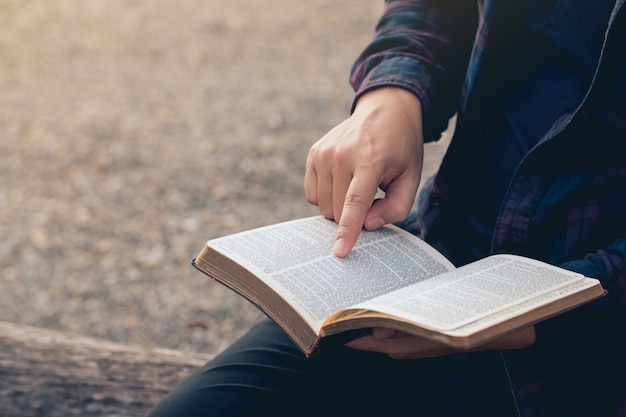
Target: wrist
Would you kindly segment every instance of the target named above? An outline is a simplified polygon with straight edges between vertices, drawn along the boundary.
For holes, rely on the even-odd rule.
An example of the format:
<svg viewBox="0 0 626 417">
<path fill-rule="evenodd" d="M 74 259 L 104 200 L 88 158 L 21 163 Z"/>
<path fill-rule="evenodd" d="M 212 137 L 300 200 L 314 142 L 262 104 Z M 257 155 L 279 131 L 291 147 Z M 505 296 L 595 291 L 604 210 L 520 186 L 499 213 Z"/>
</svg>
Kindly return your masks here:
<svg viewBox="0 0 626 417">
<path fill-rule="evenodd" d="M 382 105 L 400 105 L 404 108 L 410 109 L 417 112 L 421 116 L 421 112 L 422 108 L 421 103 L 417 96 L 407 89 L 391 86 L 381 87 L 370 90 L 358 97 L 354 107 L 355 113 L 359 108 Z"/>
</svg>

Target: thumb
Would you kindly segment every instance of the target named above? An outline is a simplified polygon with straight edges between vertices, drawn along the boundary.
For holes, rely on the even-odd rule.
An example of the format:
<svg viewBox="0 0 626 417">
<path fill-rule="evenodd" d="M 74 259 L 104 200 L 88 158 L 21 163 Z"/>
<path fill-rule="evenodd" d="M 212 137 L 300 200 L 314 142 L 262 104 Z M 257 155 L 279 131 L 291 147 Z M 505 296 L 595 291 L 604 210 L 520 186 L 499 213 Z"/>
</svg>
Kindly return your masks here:
<svg viewBox="0 0 626 417">
<path fill-rule="evenodd" d="M 372 336 L 377 340 L 382 340 L 391 338 L 395 336 L 396 332 L 395 330 L 389 328 L 379 327 L 375 327 L 373 328 L 372 329 Z"/>
<path fill-rule="evenodd" d="M 390 184 L 383 198 L 377 199 L 367 213 L 364 225 L 367 230 L 375 230 L 385 224 L 405 220 L 414 204 L 420 177 L 408 176 L 403 178 L 399 178 Z"/>
</svg>

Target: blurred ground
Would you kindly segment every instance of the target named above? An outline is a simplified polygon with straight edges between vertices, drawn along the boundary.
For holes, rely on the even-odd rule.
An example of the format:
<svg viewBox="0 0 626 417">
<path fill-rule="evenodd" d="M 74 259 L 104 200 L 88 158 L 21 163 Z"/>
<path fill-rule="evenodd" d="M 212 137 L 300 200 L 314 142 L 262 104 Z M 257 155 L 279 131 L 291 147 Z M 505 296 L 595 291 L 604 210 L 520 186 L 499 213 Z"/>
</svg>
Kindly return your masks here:
<svg viewBox="0 0 626 417">
<path fill-rule="evenodd" d="M 124 0 L 54 1 L 0 0 L 0 311 L 0 320 L 71 331 L 121 342 L 203 352 L 220 350 L 263 316 L 254 307 L 194 270 L 189 263 L 207 239 L 257 226 L 317 213 L 304 199 L 302 188 L 305 155 L 311 144 L 347 115 L 352 92 L 347 81 L 351 63 L 370 38 L 383 2 L 357 0 L 296 2 L 285 0 Z M 435 168 L 445 143 L 430 146 L 427 170 Z"/>
</svg>

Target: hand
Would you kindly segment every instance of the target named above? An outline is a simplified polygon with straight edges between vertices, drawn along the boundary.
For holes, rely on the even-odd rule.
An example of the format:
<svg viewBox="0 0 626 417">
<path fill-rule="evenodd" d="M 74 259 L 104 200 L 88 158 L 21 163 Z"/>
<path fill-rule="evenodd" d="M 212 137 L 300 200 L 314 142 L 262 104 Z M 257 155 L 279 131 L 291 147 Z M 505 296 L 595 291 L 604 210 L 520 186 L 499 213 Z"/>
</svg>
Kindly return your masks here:
<svg viewBox="0 0 626 417">
<path fill-rule="evenodd" d="M 397 359 L 412 359 L 436 357 L 454 353 L 459 351 L 423 338 L 405 333 L 385 328 L 373 328 L 372 334 L 361 337 L 347 344 L 347 346 L 355 349 L 383 353 Z M 530 346 L 535 342 L 535 333 L 534 326 L 529 326 L 471 350 L 476 351 L 497 349 L 501 350 L 520 349 Z"/>
<path fill-rule="evenodd" d="M 408 214 L 413 204 L 420 179 L 423 161 L 423 146 L 421 105 L 417 97 L 407 90 L 389 87 L 374 90 L 360 97 L 352 116 L 333 129 L 312 146 L 307 157 L 304 187 L 307 200 L 312 204 L 318 205 L 323 215 L 338 222 L 338 227 L 333 254 L 339 257 L 347 256 L 354 245 L 362 228 L 374 230 L 386 223 L 403 220 Z M 374 201 L 379 188 L 385 192 L 384 198 Z"/>
</svg>

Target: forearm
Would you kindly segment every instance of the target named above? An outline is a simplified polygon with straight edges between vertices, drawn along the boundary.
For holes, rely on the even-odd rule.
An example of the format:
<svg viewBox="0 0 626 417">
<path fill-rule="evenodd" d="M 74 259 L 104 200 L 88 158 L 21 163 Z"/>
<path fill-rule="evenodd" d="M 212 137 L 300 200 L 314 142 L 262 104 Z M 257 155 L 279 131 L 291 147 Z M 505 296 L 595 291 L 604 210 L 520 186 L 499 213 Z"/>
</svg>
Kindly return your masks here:
<svg viewBox="0 0 626 417">
<path fill-rule="evenodd" d="M 587 276 L 594 277 L 604 282 L 602 283 L 609 286 L 618 285 L 624 285 L 624 280 L 626 280 L 626 237 L 615 241 L 613 245 L 599 249 L 593 253 L 588 254 L 582 259 L 571 261 L 560 266 L 581 273 Z"/>
<path fill-rule="evenodd" d="M 473 40 L 476 24 L 476 4 L 472 1 L 461 1 L 457 0 L 436 2 L 409 0 L 386 1 L 386 7 L 377 27 L 375 38 L 360 56 L 352 69 L 351 82 L 356 92 L 354 104 L 362 94 L 382 86 L 394 86 L 409 90 L 419 98 L 426 118 L 426 132 L 430 141 L 447 126 L 448 119 L 454 113 Z"/>
<path fill-rule="evenodd" d="M 607 295 L 602 298 L 556 318 L 537 324 L 540 339 L 548 336 L 553 340 L 552 345 L 558 345 L 560 340 L 564 346 L 571 344 L 570 336 L 586 338 L 588 330 L 592 330 L 593 334 L 601 334 L 603 328 L 609 329 L 619 327 L 623 324 L 619 318 L 625 317 L 626 309 L 624 302 L 626 298 L 626 239 L 619 239 L 615 244 L 598 250 L 582 259 L 566 263 L 560 266 L 600 280 L 607 291 Z M 478 348 L 478 350 L 493 349 L 501 349 L 505 350 L 522 348 L 535 343 L 535 327 L 529 327 L 520 331 L 493 341 Z"/>
<path fill-rule="evenodd" d="M 571 348 L 572 344 L 583 345 L 588 343 L 604 345 L 608 345 L 614 342 L 609 340 L 616 335 L 615 330 L 623 327 L 623 320 L 626 315 L 626 253 L 626 239 L 619 239 L 613 245 L 597 250 L 581 259 L 561 264 L 562 267 L 599 279 L 607 292 L 606 296 L 566 313 L 536 325 L 537 340 L 543 343 L 548 343 L 555 352 L 561 350 L 566 351 Z"/>
<path fill-rule="evenodd" d="M 626 299 L 626 238 L 622 238 L 615 241 L 613 245 L 599 249 L 596 251 L 587 255 L 582 259 L 571 261 L 560 266 L 581 273 L 587 276 L 599 279 L 602 283 L 604 288 L 608 291 L 608 295 L 602 299 L 589 305 L 588 309 L 591 314 L 603 314 L 608 310 L 618 309 L 625 310 L 623 304 Z"/>
</svg>

